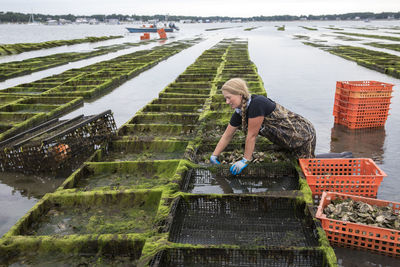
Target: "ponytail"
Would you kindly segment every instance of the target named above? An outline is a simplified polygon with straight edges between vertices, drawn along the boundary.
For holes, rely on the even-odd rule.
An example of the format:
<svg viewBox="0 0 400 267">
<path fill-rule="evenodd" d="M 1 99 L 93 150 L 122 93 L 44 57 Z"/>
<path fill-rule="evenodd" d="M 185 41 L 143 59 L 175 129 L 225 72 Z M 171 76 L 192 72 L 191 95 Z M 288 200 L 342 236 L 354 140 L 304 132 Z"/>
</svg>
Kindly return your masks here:
<svg viewBox="0 0 400 267">
<path fill-rule="evenodd" d="M 246 117 L 246 113 L 248 98 L 246 98 L 246 97 L 242 95 L 241 111 L 242 117 L 242 129 L 245 134 L 246 134 L 247 126 Z"/>
</svg>

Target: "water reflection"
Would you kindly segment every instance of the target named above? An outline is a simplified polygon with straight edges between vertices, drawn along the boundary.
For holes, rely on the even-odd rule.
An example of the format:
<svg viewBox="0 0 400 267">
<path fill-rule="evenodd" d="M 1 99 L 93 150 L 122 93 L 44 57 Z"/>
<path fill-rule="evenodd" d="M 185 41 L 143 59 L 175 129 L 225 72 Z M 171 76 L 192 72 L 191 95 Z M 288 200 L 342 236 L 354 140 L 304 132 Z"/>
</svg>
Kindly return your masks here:
<svg viewBox="0 0 400 267">
<path fill-rule="evenodd" d="M 384 154 L 384 147 L 386 132 L 384 127 L 367 129 L 359 129 L 355 130 L 349 129 L 346 126 L 335 124 L 331 131 L 331 137 L 330 148 L 331 152 L 338 153 L 345 151 L 349 151 L 353 152 L 354 157 L 361 158 L 372 158 L 375 162 L 379 164 L 383 164 Z"/>
<path fill-rule="evenodd" d="M 0 175 L 0 183 L 5 184 L 12 188 L 12 195 L 15 195 L 17 192 L 28 199 L 33 198 L 39 199 L 45 195 L 46 193 L 53 192 L 60 186 L 65 179 L 64 175 L 60 177 L 52 175 L 28 175 L 20 173 L 2 172 Z"/>
<path fill-rule="evenodd" d="M 20 173 L 0 172 L 0 237 L 8 231 L 18 220 L 26 212 L 42 197 L 47 193 L 54 192 L 62 183 L 65 179 L 65 176 L 47 175 L 28 175 Z"/>
<path fill-rule="evenodd" d="M 382 255 L 375 254 L 371 254 L 371 252 L 363 250 L 359 250 L 347 248 L 342 248 L 336 247 L 334 248 L 337 258 L 339 267 L 391 267 L 400 266 L 400 259 Z"/>
</svg>

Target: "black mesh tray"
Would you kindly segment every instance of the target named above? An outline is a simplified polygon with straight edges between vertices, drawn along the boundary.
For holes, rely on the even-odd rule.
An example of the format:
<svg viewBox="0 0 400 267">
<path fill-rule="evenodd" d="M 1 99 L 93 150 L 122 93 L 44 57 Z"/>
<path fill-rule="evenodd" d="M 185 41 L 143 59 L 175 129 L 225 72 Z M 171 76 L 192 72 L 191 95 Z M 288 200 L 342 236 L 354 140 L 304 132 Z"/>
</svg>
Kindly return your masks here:
<svg viewBox="0 0 400 267">
<path fill-rule="evenodd" d="M 323 251 L 316 249 L 261 249 L 255 250 L 235 249 L 213 248 L 167 248 L 157 254 L 151 261 L 149 267 L 218 267 L 222 266 L 237 267 L 276 267 L 287 266 L 310 267 L 320 267 L 329 266 L 325 258 Z"/>
<path fill-rule="evenodd" d="M 309 247 L 318 245 L 318 236 L 312 216 L 304 203 L 300 202 L 295 198 L 246 196 L 232 195 L 217 196 L 201 195 L 190 195 L 184 198 L 177 199 L 172 209 L 172 223 L 166 228 L 170 230 L 169 242 L 210 245 L 230 244 L 228 245 L 254 246 L 285 247 Z"/>
<path fill-rule="evenodd" d="M 228 166 L 213 168 L 206 168 L 190 169 L 183 178 L 181 185 L 181 190 L 185 192 L 200 194 L 218 193 L 219 194 L 256 194 L 274 191 L 278 191 L 299 190 L 300 188 L 298 175 L 295 169 L 289 164 L 265 164 L 251 165 L 240 174 L 235 176 L 230 173 Z"/>
</svg>

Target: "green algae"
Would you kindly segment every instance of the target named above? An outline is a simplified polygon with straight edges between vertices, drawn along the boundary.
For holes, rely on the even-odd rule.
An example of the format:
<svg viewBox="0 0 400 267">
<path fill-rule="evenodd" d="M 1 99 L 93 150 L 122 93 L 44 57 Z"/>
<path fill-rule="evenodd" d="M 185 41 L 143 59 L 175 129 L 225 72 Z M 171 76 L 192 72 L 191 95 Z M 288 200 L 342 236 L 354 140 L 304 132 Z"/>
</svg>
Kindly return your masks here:
<svg viewBox="0 0 400 267">
<path fill-rule="evenodd" d="M 365 45 L 367 45 L 379 48 L 389 49 L 395 51 L 400 51 L 400 44 L 387 44 L 381 43 L 371 42 L 369 43 L 365 43 Z"/>
<path fill-rule="evenodd" d="M 343 30 L 345 29 L 333 27 L 325 27 L 326 29 L 335 30 Z"/>
<path fill-rule="evenodd" d="M 316 47 L 318 48 L 322 48 L 331 47 L 323 44 L 310 42 L 303 42 L 303 44 L 310 46 Z"/>
<path fill-rule="evenodd" d="M 162 160 L 179 159 L 183 157 L 184 153 L 184 151 L 178 152 L 154 152 L 132 153 L 128 153 L 124 151 L 120 151 L 122 152 L 112 152 L 107 154 L 101 161 L 111 161 L 115 162 L 126 161 L 139 161 L 158 160 Z"/>
<path fill-rule="evenodd" d="M 77 44 L 81 43 L 90 42 L 95 42 L 107 40 L 112 39 L 121 38 L 124 36 L 104 36 L 102 37 L 88 37 L 80 39 L 64 40 L 59 40 L 49 41 L 38 43 L 24 43 L 8 44 L 4 44 L 0 45 L 0 55 L 9 54 L 18 54 L 24 52 L 42 49 L 60 46 Z"/>
<path fill-rule="evenodd" d="M 167 161 L 152 161 L 115 162 L 106 162 L 86 163 L 85 166 L 75 172 L 62 184 L 61 188 L 66 189 L 70 189 L 74 188 L 85 191 L 100 188 L 110 188 L 131 187 L 143 189 L 147 189 L 165 185 L 169 183 L 174 174 L 180 160 L 169 160 Z"/>
<path fill-rule="evenodd" d="M 395 55 L 383 52 L 372 50 L 367 49 L 359 47 L 347 46 L 330 46 L 318 44 L 310 42 L 303 42 L 304 44 L 320 48 L 330 53 L 355 62 L 360 65 L 373 70 L 395 77 L 400 77 L 400 72 L 399 57 Z M 390 46 L 390 48 L 396 49 L 398 46 Z M 389 48 L 384 46 L 386 45 L 383 45 L 382 48 Z"/>
<path fill-rule="evenodd" d="M 253 27 L 245 28 L 244 31 L 251 31 L 255 29 L 262 27 L 260 26 L 255 26 L 257 27 Z"/>
<path fill-rule="evenodd" d="M 295 40 L 296 39 L 310 40 L 310 37 L 305 35 L 293 35 Z"/>
<path fill-rule="evenodd" d="M 203 139 L 200 131 L 196 133 L 197 129 L 203 128 L 204 122 L 211 121 L 215 122 L 214 116 L 216 112 L 210 112 L 210 104 L 216 100 L 220 101 L 221 97 L 220 92 L 216 90 L 225 82 L 228 76 L 222 76 L 221 74 L 224 69 L 228 72 L 237 67 L 237 74 L 250 74 L 256 70 L 254 63 L 251 68 L 245 70 L 239 67 L 247 64 L 251 64 L 248 58 L 247 45 L 237 41 L 234 45 L 224 40 L 225 49 L 216 49 L 211 53 L 203 53 L 194 64 L 206 73 L 204 66 L 221 59 L 219 67 L 215 68 L 216 74 L 212 79 L 211 86 L 207 85 L 208 92 L 204 95 L 196 94 L 190 94 L 190 89 L 186 92 L 176 93 L 168 93 L 164 92 L 159 95 L 160 99 L 175 99 L 167 103 L 157 103 L 153 102 L 152 104 L 174 104 L 179 103 L 179 98 L 188 99 L 204 99 L 205 103 L 204 110 L 199 114 L 198 122 L 193 129 L 192 137 L 190 142 L 183 142 L 188 144 L 186 150 L 191 150 L 193 154 L 198 148 Z M 159 235 L 154 231 L 146 235 L 148 237 L 143 252 L 141 260 L 138 262 L 138 266 L 143 266 L 148 264 L 148 260 L 163 248 L 174 247 L 185 247 L 189 249 L 199 248 L 208 246 L 175 244 L 167 241 L 168 235 L 168 228 L 166 223 L 172 219 L 171 214 L 172 204 L 177 197 L 181 197 L 186 200 L 190 199 L 191 195 L 179 192 L 179 186 L 188 170 L 200 167 L 190 161 L 180 160 L 176 168 L 169 178 L 167 183 L 163 184 L 157 185 L 158 190 L 161 190 L 161 198 L 158 197 L 158 210 L 153 221 L 154 229 L 158 229 Z M 175 142 L 182 136 L 165 134 L 162 131 L 169 128 L 151 125 L 151 116 L 160 118 L 162 117 L 153 115 L 160 111 L 152 111 L 146 119 L 147 124 L 142 120 L 137 127 L 137 121 L 131 121 L 132 125 L 124 125 L 124 129 L 118 133 L 123 138 L 117 146 L 123 147 L 127 145 L 125 141 L 156 140 L 160 142 L 165 138 L 169 138 L 168 142 Z M 305 210 L 304 203 L 311 203 L 313 199 L 308 200 L 307 194 L 311 192 L 304 178 L 300 180 L 302 189 L 293 191 L 285 198 L 291 198 L 300 210 Z M 266 93 L 261 80 L 257 78 L 257 81 L 248 83 L 252 86 L 253 93 L 258 92 L 265 95 Z M 133 150 L 144 148 L 154 149 L 162 144 L 156 142 L 152 145 L 148 144 L 131 145 Z M 175 82 L 169 85 L 170 88 L 187 90 L 190 83 L 188 82 L 181 86 L 182 82 Z M 209 246 L 215 248 L 229 248 L 244 249 L 237 245 L 232 245 L 222 244 L 217 246 Z M 222 119 L 219 124 L 226 124 L 231 112 L 224 115 L 218 114 Z M 107 187 L 102 188 L 97 188 L 89 193 L 100 194 L 106 193 Z M 71 189 L 59 188 L 58 194 L 63 195 L 69 193 Z M 206 197 L 211 198 L 222 198 L 227 196 L 222 194 L 214 194 Z M 258 241 L 255 240 L 254 244 L 248 244 L 252 248 L 257 248 Z M 122 187 L 113 187 L 115 192 L 121 191 Z M 108 172 L 108 168 L 101 169 L 101 172 Z M 145 150 L 143 156 L 150 156 Z M 180 146 L 177 142 L 171 147 Z M 333 251 L 328 245 L 325 249 Z M 134 167 L 130 172 L 135 173 Z M 290 236 L 286 235 L 287 239 L 290 240 Z M 152 167 L 157 169 L 157 164 Z M 303 247 L 299 249 L 307 249 L 307 247 Z M 195 70 L 192 65 L 190 69 Z M 160 173 L 169 172 L 165 170 Z M 320 249 L 321 245 L 315 248 Z M 176 128 L 178 124 L 172 126 Z M 140 131 L 146 129 L 144 133 Z M 99 159 L 104 156 L 100 155 Z M 154 150 L 150 153 L 154 154 Z M 75 175 L 80 171 L 78 170 Z"/>
<path fill-rule="evenodd" d="M 236 28 L 234 27 L 220 27 L 216 28 L 210 28 L 204 30 L 206 31 L 213 31 L 225 29 Z M 242 27 L 240 26 L 235 26 L 238 27 Z"/>
<path fill-rule="evenodd" d="M 54 236 L 92 234 L 114 234 L 149 233 L 153 231 L 153 224 L 151 223 L 156 215 L 160 200 L 161 195 L 161 191 L 153 191 L 127 190 L 123 191 L 113 191 L 74 193 L 60 192 L 52 194 L 48 194 L 44 197 L 24 216 L 16 223 L 4 237 L 7 238 L 17 235 L 32 236 L 43 236 L 49 235 Z"/>
<path fill-rule="evenodd" d="M 35 252 L 32 252 L 21 255 L 16 258 L 12 259 L 12 261 L 7 263 L 11 266 L 41 266 L 45 267 L 56 266 L 122 266 L 136 266 L 137 259 L 131 256 L 118 256 L 81 254 L 56 254 L 52 253 L 39 255 Z"/>
<path fill-rule="evenodd" d="M 109 205 L 102 207 L 80 206 L 69 207 L 57 206 L 51 208 L 44 217 L 31 226 L 31 231 L 27 232 L 26 235 L 55 235 L 60 236 L 78 234 L 78 235 L 87 234 L 108 234 L 117 233 L 121 234 L 136 233 L 143 233 L 151 230 L 152 221 L 156 212 L 153 208 L 148 210 L 137 207 L 121 207 L 118 204 L 114 205 Z"/>
<path fill-rule="evenodd" d="M 146 123 L 169 124 L 176 124 L 180 123 L 187 124 L 194 124 L 198 121 L 199 117 L 199 113 L 183 113 L 179 112 L 179 113 L 164 112 L 144 113 L 140 109 L 133 118 L 129 120 L 126 124 L 141 124 Z"/>
<path fill-rule="evenodd" d="M 278 31 L 285 31 L 285 25 L 281 25 L 283 26 L 276 26 Z"/>
<path fill-rule="evenodd" d="M 74 109 L 83 104 L 83 98 L 61 98 L 57 101 L 61 102 L 59 104 L 51 99 L 45 99 L 43 103 L 40 103 L 39 97 L 27 97 L 8 105 L 2 106 L 1 110 L 3 110 L 0 115 L 0 123 L 5 124 L 5 123 L 14 126 L 1 134 L 0 135 L 0 140 L 3 140 L 12 136 L 37 124 L 50 119 Z M 55 104 L 46 104 L 51 101 Z"/>
<path fill-rule="evenodd" d="M 347 46 L 341 46 L 337 47 L 330 47 L 327 51 L 331 53 L 352 61 L 354 61 L 358 64 L 363 66 L 394 77 L 400 77 L 400 65 L 398 64 L 399 60 L 398 56 L 382 52 L 365 49 L 366 48 Z"/>
<path fill-rule="evenodd" d="M 195 125 L 175 124 L 135 124 L 131 125 L 127 124 L 119 129 L 118 134 L 120 136 L 126 136 L 131 135 L 135 136 L 156 137 L 175 137 L 181 139 L 189 139 L 195 136 L 196 127 Z"/>
<path fill-rule="evenodd" d="M 144 52 L 140 51 L 113 59 L 106 62 L 102 62 L 85 67 L 78 70 L 70 70 L 58 75 L 40 80 L 32 83 L 5 89 L 0 91 L 3 94 L 15 94 L 57 96 L 66 96 L 91 98 L 96 97 L 116 87 L 123 82 L 163 60 L 194 44 L 189 42 L 179 41 L 164 47 L 156 47 L 150 50 Z M 79 107 L 77 101 L 62 107 L 40 105 L 23 109 L 20 106 L 15 108 L 22 110 L 28 114 L 34 111 L 44 112 L 42 119 L 48 119 Z M 20 120 L 3 120 L 1 117 L 2 128 L 4 129 L 0 137 L 0 141 L 41 121 L 40 119 L 30 120 L 26 119 L 22 125 L 8 129 L 8 125 L 13 125 Z M 94 78 L 92 73 L 104 73 L 105 68 L 117 70 L 117 65 L 127 70 L 128 75 L 119 73 L 111 79 L 101 79 L 98 77 Z M 137 64 L 142 58 L 145 62 L 135 70 L 132 70 L 132 64 Z M 152 53 L 153 61 L 147 59 Z"/>
<path fill-rule="evenodd" d="M 17 103 L 15 104 L 11 104 L 0 108 L 0 112 L 7 112 L 26 113 L 45 112 L 49 112 L 53 110 L 59 106 L 57 105 L 41 105 L 25 104 L 21 104 Z"/>
<path fill-rule="evenodd" d="M 180 104 L 147 104 L 143 110 L 142 108 L 142 112 L 189 112 L 189 113 L 193 112 L 197 112 L 202 110 L 202 105 L 198 105 Z"/>
<path fill-rule="evenodd" d="M 310 27 L 302 26 L 298 26 L 300 27 L 307 30 L 312 31 L 316 31 L 319 29 Z"/>
<path fill-rule="evenodd" d="M 94 237 L 90 236 L 67 236 L 59 238 L 49 237 L 14 237 L 6 240 L 0 244 L 0 265 L 13 266 L 18 266 L 21 264 L 39 266 L 68 266 L 81 264 L 90 264 L 94 266 L 107 266 L 118 263 L 124 263 L 128 260 L 134 262 L 138 260 L 145 242 L 145 238 L 134 234 L 128 235 L 99 235 Z"/>
<path fill-rule="evenodd" d="M 385 36 L 377 35 L 373 35 L 365 34 L 355 33 L 339 32 L 335 32 L 333 33 L 339 34 L 351 36 L 362 37 L 378 39 L 388 40 L 395 41 L 400 41 L 400 37 Z"/>
</svg>

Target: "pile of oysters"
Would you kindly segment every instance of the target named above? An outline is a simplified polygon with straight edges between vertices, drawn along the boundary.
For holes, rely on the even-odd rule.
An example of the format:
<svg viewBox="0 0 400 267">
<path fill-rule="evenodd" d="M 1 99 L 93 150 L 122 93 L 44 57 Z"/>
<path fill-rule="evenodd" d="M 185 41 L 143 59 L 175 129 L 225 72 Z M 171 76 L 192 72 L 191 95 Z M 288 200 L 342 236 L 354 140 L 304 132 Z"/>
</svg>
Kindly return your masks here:
<svg viewBox="0 0 400 267">
<path fill-rule="evenodd" d="M 366 224 L 366 225 L 400 230 L 400 214 L 396 213 L 390 206 L 386 206 L 382 207 L 381 206 L 371 205 L 367 203 L 359 201 L 355 201 L 351 199 L 345 199 L 337 198 L 324 208 L 324 213 L 327 217 L 327 218 L 355 223 Z"/>
<path fill-rule="evenodd" d="M 253 152 L 253 156 L 252 163 L 273 162 L 281 161 L 285 161 L 289 159 L 283 154 L 285 153 L 275 152 Z M 221 164 L 230 164 L 240 160 L 243 158 L 243 150 L 233 150 L 235 151 L 230 151 L 222 152 L 220 156 L 219 154 L 218 160 L 219 160 Z M 209 163 L 209 160 L 205 160 L 206 163 Z"/>
</svg>

